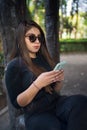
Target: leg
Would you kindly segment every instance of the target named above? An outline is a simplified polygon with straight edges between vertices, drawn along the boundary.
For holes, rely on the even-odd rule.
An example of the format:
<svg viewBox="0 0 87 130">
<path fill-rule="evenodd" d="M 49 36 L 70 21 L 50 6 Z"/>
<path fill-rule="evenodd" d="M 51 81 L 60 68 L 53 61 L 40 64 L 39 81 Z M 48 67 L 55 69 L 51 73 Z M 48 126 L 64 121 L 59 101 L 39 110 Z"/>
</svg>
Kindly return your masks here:
<svg viewBox="0 0 87 130">
<path fill-rule="evenodd" d="M 42 113 L 42 114 L 32 116 L 27 122 L 26 125 L 26 128 L 27 126 L 26 130 L 61 130 L 60 125 L 60 123 L 58 119 L 54 116 L 50 114 L 46 113 Z"/>
<path fill-rule="evenodd" d="M 56 114 L 60 120 L 61 120 L 67 124 L 67 130 L 87 130 L 87 97 L 85 96 L 79 95 L 76 95 L 68 97 L 63 100 L 58 102 L 57 105 L 56 110 Z"/>
</svg>

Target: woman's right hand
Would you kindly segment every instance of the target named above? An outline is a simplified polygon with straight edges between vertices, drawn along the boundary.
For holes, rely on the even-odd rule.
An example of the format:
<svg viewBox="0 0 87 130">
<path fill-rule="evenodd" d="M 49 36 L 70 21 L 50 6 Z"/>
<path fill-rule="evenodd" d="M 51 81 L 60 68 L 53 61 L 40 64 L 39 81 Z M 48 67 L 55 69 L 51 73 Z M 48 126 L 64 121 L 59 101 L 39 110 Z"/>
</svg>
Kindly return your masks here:
<svg viewBox="0 0 87 130">
<path fill-rule="evenodd" d="M 64 71 L 62 70 L 55 70 L 57 71 L 51 70 L 53 71 L 45 72 L 44 72 L 38 76 L 36 80 L 34 81 L 35 83 L 38 87 L 38 88 L 42 89 L 41 88 L 45 87 L 50 84 L 54 82 L 60 81 L 59 80 L 59 78 L 60 74 Z"/>
<path fill-rule="evenodd" d="M 64 71 L 62 70 L 55 70 L 57 71 L 52 70 L 54 71 L 45 72 L 39 75 L 35 81 L 33 81 L 35 82 L 31 84 L 24 92 L 20 93 L 17 97 L 17 101 L 19 105 L 23 107 L 30 103 L 36 95 L 41 88 L 46 87 L 45 89 L 46 91 L 47 86 L 52 83 L 54 82 L 61 81 L 63 79 Z M 51 91 L 50 89 L 49 94 Z"/>
</svg>

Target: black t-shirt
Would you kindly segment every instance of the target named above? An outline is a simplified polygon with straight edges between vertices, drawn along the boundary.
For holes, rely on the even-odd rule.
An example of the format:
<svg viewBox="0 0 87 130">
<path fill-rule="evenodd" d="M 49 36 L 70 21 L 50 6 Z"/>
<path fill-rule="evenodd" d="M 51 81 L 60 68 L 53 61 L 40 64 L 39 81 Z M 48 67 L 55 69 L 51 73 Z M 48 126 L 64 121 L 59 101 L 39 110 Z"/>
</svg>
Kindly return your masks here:
<svg viewBox="0 0 87 130">
<path fill-rule="evenodd" d="M 8 92 L 11 102 L 14 106 L 14 107 L 19 108 L 21 108 L 18 104 L 16 100 L 18 95 L 22 92 L 27 89 L 36 78 L 37 77 L 33 74 L 34 73 L 30 71 L 24 63 L 22 59 L 17 57 L 18 58 L 15 58 L 10 62 L 9 63 L 7 66 L 5 74 L 5 79 L 6 85 Z M 47 93 L 44 89 L 43 87 L 37 94 L 30 104 L 23 108 L 26 109 L 27 109 L 27 106 L 31 108 L 32 110 L 34 107 L 34 110 L 40 107 L 40 109 L 46 108 L 49 104 L 51 104 L 56 97 L 55 91 L 53 94 L 51 94 Z M 31 60 L 39 66 L 42 66 L 43 67 L 48 71 L 52 70 L 51 69 L 50 65 L 47 63 L 45 59 L 39 56 L 36 56 L 38 57 Z"/>
</svg>

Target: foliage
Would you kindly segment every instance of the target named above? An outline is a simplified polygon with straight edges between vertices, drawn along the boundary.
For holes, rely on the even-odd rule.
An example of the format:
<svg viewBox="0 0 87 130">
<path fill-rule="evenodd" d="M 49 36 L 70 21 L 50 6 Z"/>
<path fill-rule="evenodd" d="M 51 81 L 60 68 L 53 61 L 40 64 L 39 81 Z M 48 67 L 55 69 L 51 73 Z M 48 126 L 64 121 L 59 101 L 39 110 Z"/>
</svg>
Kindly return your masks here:
<svg viewBox="0 0 87 130">
<path fill-rule="evenodd" d="M 4 56 L 3 52 L 0 52 L 0 65 L 3 65 L 4 63 Z"/>
<path fill-rule="evenodd" d="M 87 52 L 87 39 L 76 39 L 78 40 L 72 39 L 68 39 L 64 40 L 60 40 L 60 52 Z"/>
<path fill-rule="evenodd" d="M 62 1 L 60 0 L 60 10 L 59 8 L 60 12 L 59 10 L 60 21 L 59 19 L 60 22 L 58 26 L 60 27 L 59 29 L 60 35 L 61 33 L 60 37 L 63 38 L 62 36 L 66 29 L 66 32 L 69 37 L 66 37 L 68 38 L 70 37 L 71 39 L 71 33 L 73 33 L 74 38 L 78 38 L 78 34 L 79 36 L 79 38 L 83 38 L 86 37 L 87 33 L 86 31 L 87 19 L 87 14 L 86 10 L 82 15 L 82 10 L 83 10 L 84 7 L 82 7 L 82 8 L 81 7 L 81 4 L 85 4 L 83 5 L 86 6 L 86 2 L 87 2 L 86 0 L 83 1 L 85 2 L 82 2 L 77 0 L 73 0 L 71 1 L 73 2 L 69 2 L 72 0 L 63 0 Z M 32 19 L 36 21 L 40 24 L 44 31 L 45 29 L 45 16 L 44 1 L 40 0 L 26 0 L 27 6 L 31 14 Z M 79 7 L 80 8 L 82 9 L 81 11 L 80 9 L 79 11 Z M 68 14 L 69 12 L 69 16 Z"/>
<path fill-rule="evenodd" d="M 4 66 L 1 66 L 0 64 L 0 79 L 2 79 L 4 75 Z"/>
<path fill-rule="evenodd" d="M 81 17 L 83 17 L 84 21 L 84 23 L 87 27 L 87 12 L 83 12 L 85 13 L 81 13 Z"/>
<path fill-rule="evenodd" d="M 87 33 L 86 29 L 87 31 L 86 25 L 87 27 L 87 7 L 86 9 L 87 5 L 87 0 L 82 1 L 84 0 L 77 1 L 79 0 L 72 0 L 72 3 L 71 0 L 62 0 L 60 6 L 60 13 L 61 11 L 60 16 L 60 33 L 61 33 L 60 37 L 62 38 L 64 37 L 62 37 L 65 32 L 65 29 L 68 36 L 69 35 L 71 39 L 71 34 L 72 32 L 75 39 L 79 37 L 80 38 L 86 38 L 87 34 Z M 85 11 L 84 10 L 83 12 L 84 8 L 86 8 Z M 84 6 L 81 6 L 82 5 Z"/>
<path fill-rule="evenodd" d="M 29 0 L 31 1 L 27 0 L 27 5 L 29 9 L 33 20 L 37 21 L 37 23 L 39 23 L 42 27 L 44 30 L 45 16 L 45 12 L 44 5 L 44 1 L 40 0 Z"/>
<path fill-rule="evenodd" d="M 75 43 L 73 42 L 78 43 L 82 43 L 80 42 L 84 43 L 82 42 L 87 42 L 87 39 L 61 39 L 60 42 L 69 43 Z"/>
</svg>

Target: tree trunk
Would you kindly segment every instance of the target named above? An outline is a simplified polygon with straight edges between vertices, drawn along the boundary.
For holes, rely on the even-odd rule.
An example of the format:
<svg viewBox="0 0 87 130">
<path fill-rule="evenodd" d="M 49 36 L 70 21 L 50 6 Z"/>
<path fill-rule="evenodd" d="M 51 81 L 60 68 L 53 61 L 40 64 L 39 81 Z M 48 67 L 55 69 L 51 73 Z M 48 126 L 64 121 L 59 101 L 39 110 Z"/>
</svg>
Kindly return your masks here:
<svg viewBox="0 0 87 130">
<path fill-rule="evenodd" d="M 19 21 L 24 20 L 25 18 L 25 6 L 24 2 L 26 2 L 26 0 L 21 0 L 20 5 L 19 2 L 20 1 L 10 0 L 0 0 L 0 27 L 1 35 L 2 39 L 3 47 L 5 62 L 5 68 L 6 66 L 9 61 L 9 56 L 12 49 L 12 47 L 15 41 L 15 36 L 14 38 L 15 33 L 15 29 L 17 26 Z M 9 113 L 11 124 L 10 122 L 11 130 L 16 130 L 16 114 L 18 114 L 18 110 L 17 110 L 12 106 L 8 97 L 7 91 L 6 89 L 7 100 Z M 19 12 L 17 12 L 18 6 L 19 6 Z"/>
<path fill-rule="evenodd" d="M 17 19 L 15 14 L 15 10 L 14 6 L 15 8 L 13 1 L 11 0 L 0 0 L 0 24 L 1 34 L 3 46 L 4 53 L 5 59 L 5 66 L 7 64 L 9 55 L 11 51 L 11 49 L 14 43 L 14 33 L 15 27 L 17 24 Z"/>
<path fill-rule="evenodd" d="M 45 0 L 45 7 L 46 13 L 45 17 L 46 15 L 45 21 L 46 19 L 46 29 L 47 43 L 48 50 L 51 56 L 54 60 L 54 61 L 58 62 L 60 59 L 59 52 L 60 48 L 59 50 L 60 47 L 59 46 L 59 42 L 58 27 L 58 23 L 59 23 L 58 19 L 59 15 L 58 17 L 58 12 L 59 4 L 57 0 Z"/>
</svg>

